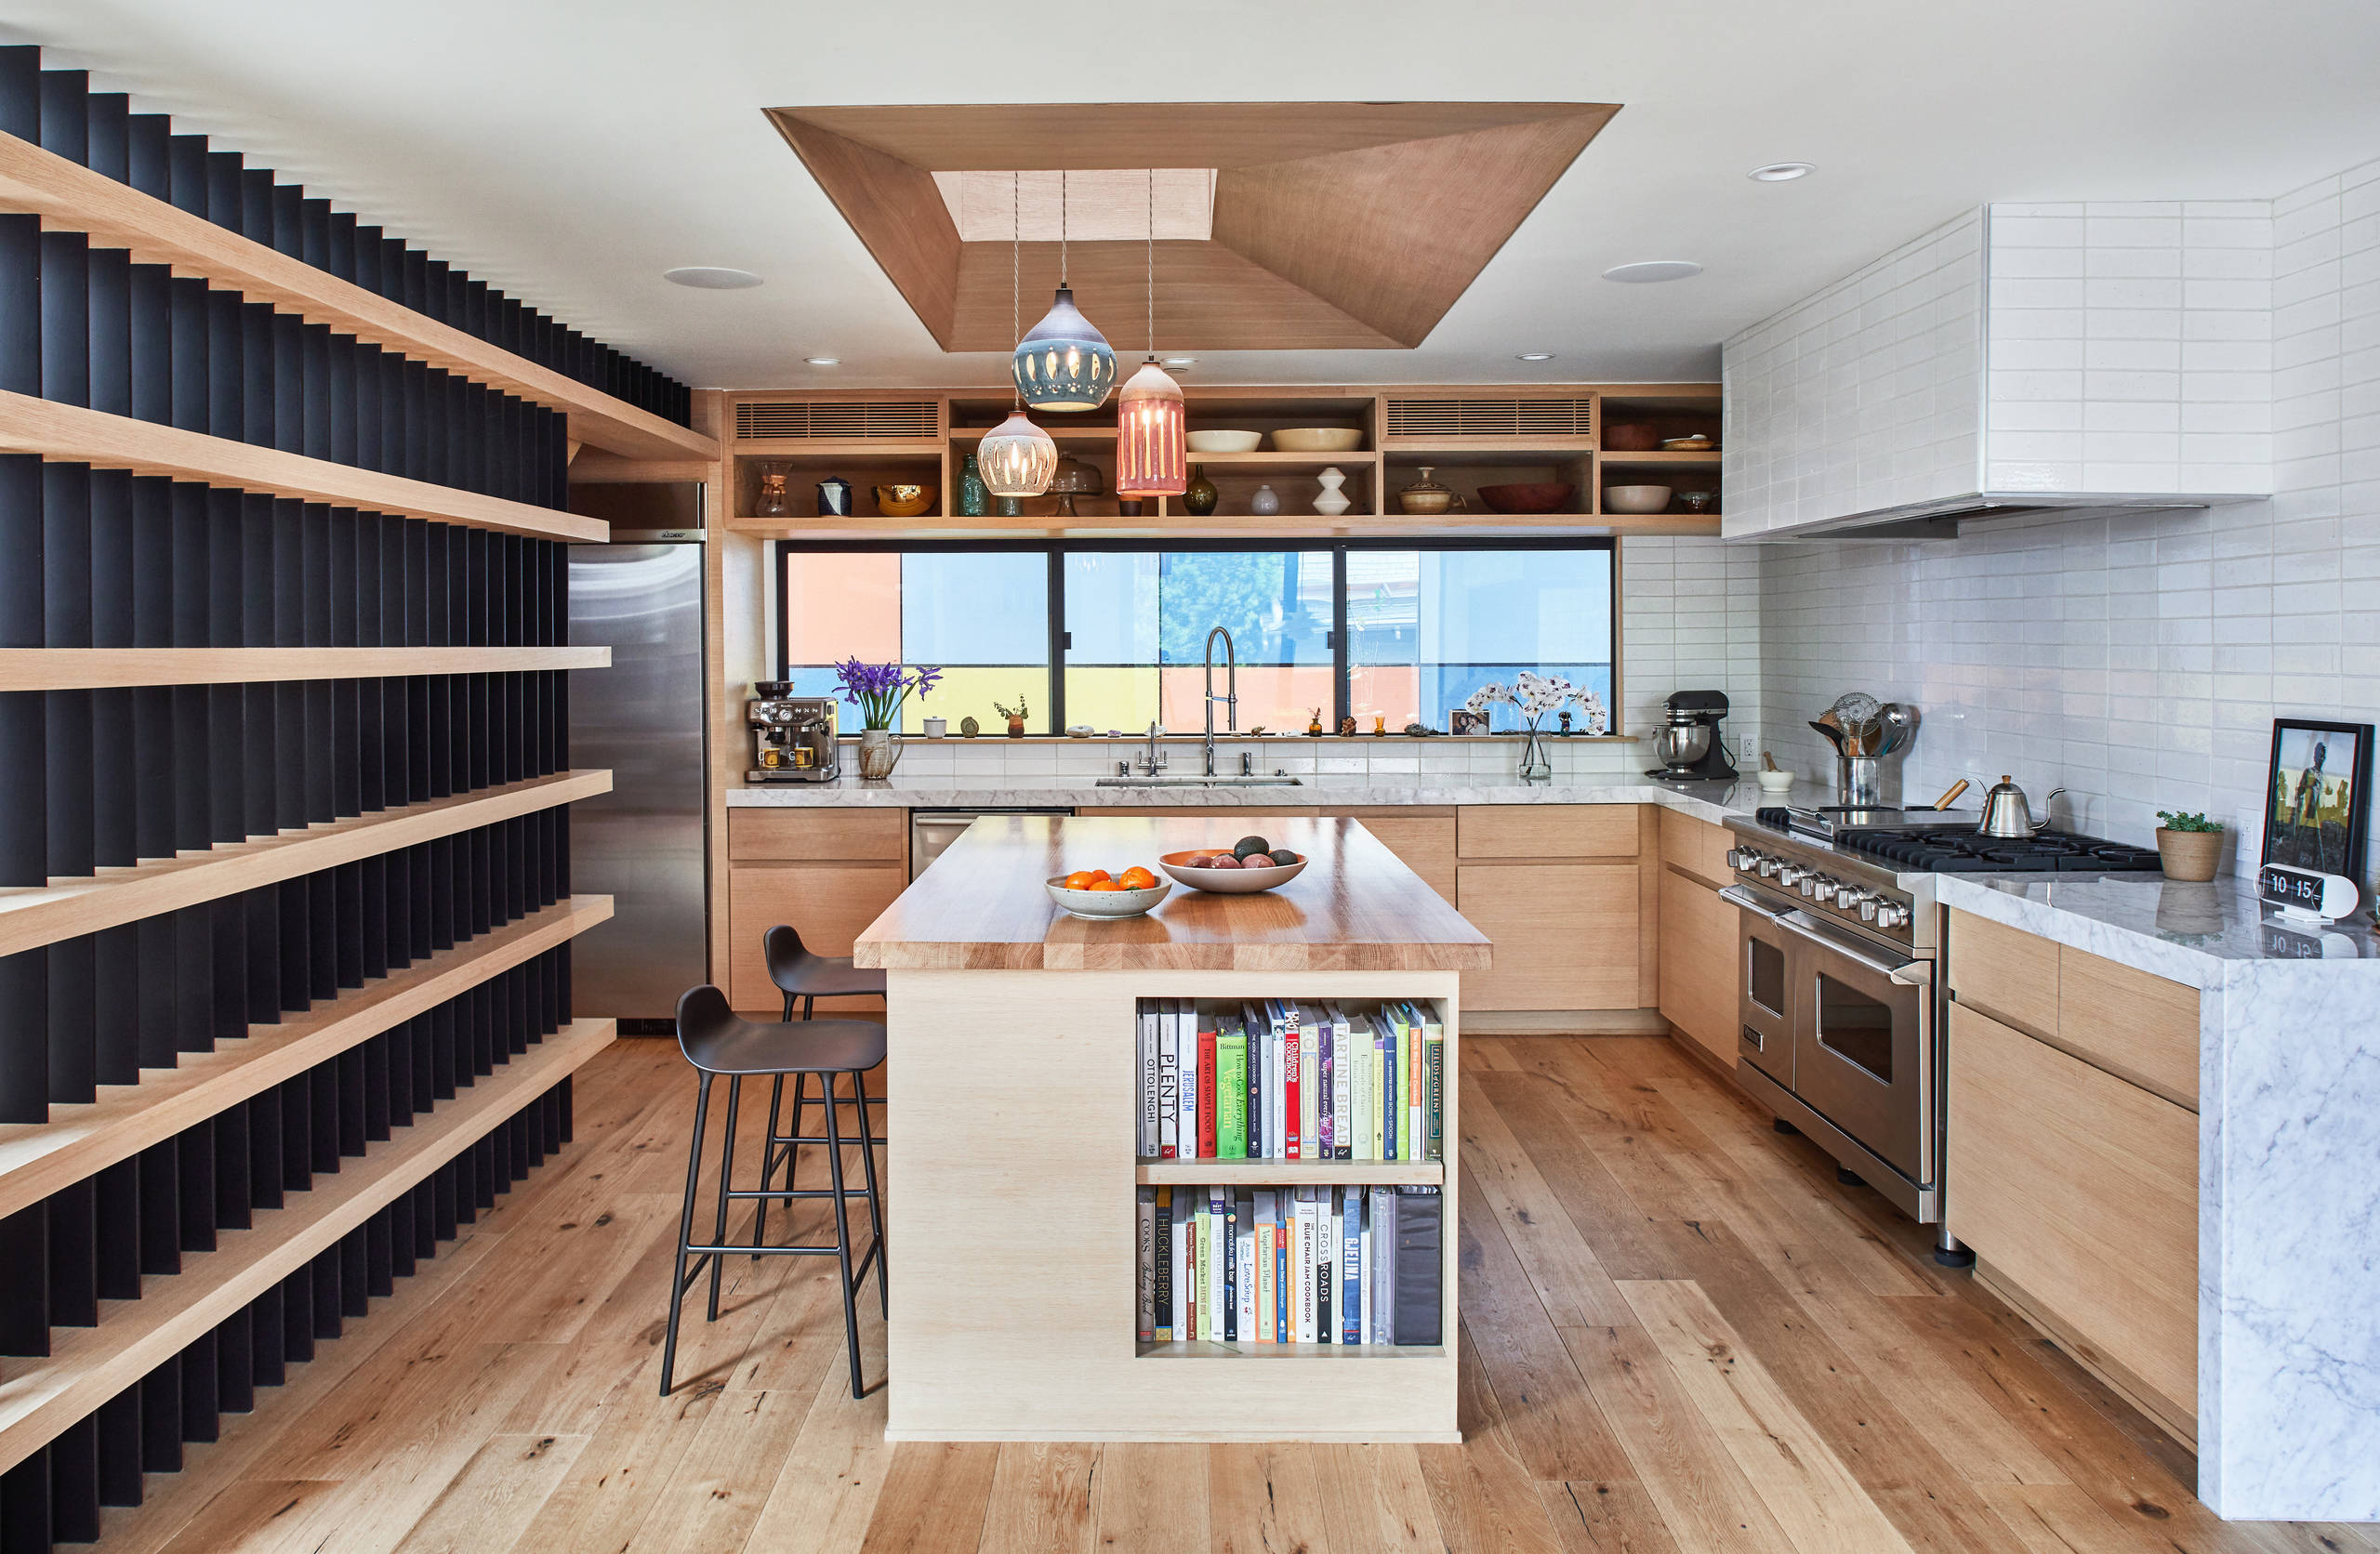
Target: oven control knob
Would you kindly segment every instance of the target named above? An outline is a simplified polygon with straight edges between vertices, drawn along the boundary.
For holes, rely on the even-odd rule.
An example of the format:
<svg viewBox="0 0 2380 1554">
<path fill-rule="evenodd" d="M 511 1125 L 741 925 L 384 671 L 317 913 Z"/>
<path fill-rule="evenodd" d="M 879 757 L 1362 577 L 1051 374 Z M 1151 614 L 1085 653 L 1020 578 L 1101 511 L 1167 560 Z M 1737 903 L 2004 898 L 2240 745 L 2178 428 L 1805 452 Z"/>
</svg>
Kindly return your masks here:
<svg viewBox="0 0 2380 1554">
<path fill-rule="evenodd" d="M 1726 862 L 1731 869 L 1739 871 L 1755 867 L 1759 855 L 1751 849 L 1730 849 L 1726 855 Z"/>
<path fill-rule="evenodd" d="M 1807 871 L 1796 864 L 1783 863 L 1777 871 L 1775 876 L 1779 886 L 1790 888 L 1796 887 Z"/>
<path fill-rule="evenodd" d="M 1871 896 L 1863 899 L 1858 905 L 1862 920 L 1871 922 L 1877 921 L 1885 903 L 1877 898 Z"/>
<path fill-rule="evenodd" d="M 1833 897 L 1833 906 L 1842 911 L 1863 910 L 1871 899 L 1865 891 L 1856 887 L 1847 885 L 1838 885 Z"/>
<path fill-rule="evenodd" d="M 1896 928 L 1906 925 L 1910 919 L 1910 912 L 1906 906 L 1889 902 L 1880 906 L 1876 919 L 1877 926 L 1881 928 Z"/>
<path fill-rule="evenodd" d="M 1831 882 L 1823 876 L 1805 874 L 1797 883 L 1797 888 L 1805 898 L 1823 901 L 1831 892 Z"/>
<path fill-rule="evenodd" d="M 1786 867 L 1782 861 L 1772 856 L 1763 855 L 1757 861 L 1758 872 L 1762 877 L 1774 879 L 1781 876 Z"/>
</svg>

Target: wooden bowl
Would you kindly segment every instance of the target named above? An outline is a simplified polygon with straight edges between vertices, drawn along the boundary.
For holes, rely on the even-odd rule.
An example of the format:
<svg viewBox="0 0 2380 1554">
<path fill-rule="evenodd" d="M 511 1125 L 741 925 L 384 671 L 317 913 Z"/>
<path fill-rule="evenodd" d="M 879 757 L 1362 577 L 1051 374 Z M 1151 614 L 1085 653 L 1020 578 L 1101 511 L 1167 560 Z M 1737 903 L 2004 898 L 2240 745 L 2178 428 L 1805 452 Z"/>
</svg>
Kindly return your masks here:
<svg viewBox="0 0 2380 1554">
<path fill-rule="evenodd" d="M 1307 428 L 1275 430 L 1271 435 L 1274 449 L 1284 452 L 1335 454 L 1352 452 L 1359 448 L 1362 438 L 1361 429 L 1349 428 Z"/>
<path fill-rule="evenodd" d="M 1673 489 L 1667 485 L 1615 484 L 1605 488 L 1603 508 L 1607 513 L 1640 515 L 1659 513 L 1667 509 Z"/>
<path fill-rule="evenodd" d="M 1477 494 L 1482 501 L 1491 511 L 1507 514 L 1540 514 L 1558 511 L 1567 504 L 1575 492 L 1574 485 L 1555 482 L 1536 482 L 1480 486 Z"/>
<path fill-rule="evenodd" d="M 1165 899 L 1173 886 L 1162 880 L 1153 887 L 1108 891 L 1069 889 L 1064 884 L 1067 876 L 1051 876 L 1044 882 L 1051 899 L 1059 906 L 1077 917 L 1096 920 L 1111 920 L 1143 915 Z"/>
<path fill-rule="evenodd" d="M 1187 859 L 1212 855 L 1211 849 L 1161 854 L 1157 860 L 1160 869 L 1176 881 L 1197 889 L 1217 893 L 1252 893 L 1272 889 L 1296 877 L 1310 863 L 1310 855 L 1292 864 L 1269 868 L 1236 869 L 1190 868 L 1184 865 Z"/>
<path fill-rule="evenodd" d="M 1650 424 L 1622 424 L 1606 425 L 1600 444 L 1606 452 L 1653 452 L 1659 443 L 1658 428 Z"/>
<path fill-rule="evenodd" d="M 1185 439 L 1187 452 L 1195 454 L 1242 454 L 1257 451 L 1263 441 L 1263 433 L 1255 431 L 1211 429 L 1187 432 Z"/>
<path fill-rule="evenodd" d="M 933 489 L 920 484 L 904 484 L 878 485 L 873 488 L 879 512 L 884 516 L 904 518 L 922 515 L 934 504 Z"/>
</svg>

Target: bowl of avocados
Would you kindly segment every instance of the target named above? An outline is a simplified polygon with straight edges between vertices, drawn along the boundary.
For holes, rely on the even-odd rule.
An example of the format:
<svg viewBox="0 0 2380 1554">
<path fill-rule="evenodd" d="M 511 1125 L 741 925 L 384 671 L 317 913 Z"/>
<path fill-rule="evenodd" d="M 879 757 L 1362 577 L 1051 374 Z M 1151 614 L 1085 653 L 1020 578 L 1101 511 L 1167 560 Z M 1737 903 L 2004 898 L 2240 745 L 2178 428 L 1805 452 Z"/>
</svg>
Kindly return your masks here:
<svg viewBox="0 0 2380 1554">
<path fill-rule="evenodd" d="M 1218 893 L 1253 893 L 1276 889 L 1301 874 L 1310 860 L 1286 849 L 1276 849 L 1263 836 L 1245 836 L 1229 848 L 1160 853 L 1157 865 L 1172 879 L 1191 889 Z"/>
</svg>

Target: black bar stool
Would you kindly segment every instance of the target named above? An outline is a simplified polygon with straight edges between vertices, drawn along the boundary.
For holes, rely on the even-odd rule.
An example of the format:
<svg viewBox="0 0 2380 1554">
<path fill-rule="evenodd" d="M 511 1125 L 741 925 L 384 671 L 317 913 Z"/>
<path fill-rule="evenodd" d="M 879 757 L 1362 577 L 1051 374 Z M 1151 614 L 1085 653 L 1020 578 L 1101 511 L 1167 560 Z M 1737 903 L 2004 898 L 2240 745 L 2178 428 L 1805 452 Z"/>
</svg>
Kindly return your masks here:
<svg viewBox="0 0 2380 1554">
<path fill-rule="evenodd" d="M 850 956 L 826 956 L 808 950 L 794 927 L 780 924 L 763 933 L 764 960 L 772 980 L 784 994 L 783 1021 L 793 1021 L 796 999 L 802 1001 L 802 1020 L 812 1020 L 816 998 L 882 997 L 886 994 L 886 974 L 879 968 L 858 969 Z M 795 1074 L 791 1135 L 800 1136 L 806 1100 L 807 1075 Z M 773 1084 L 770 1103 L 770 1135 L 775 1139 L 785 1082 L 781 1075 Z M 773 1179 L 780 1156 L 773 1144 L 764 1166 L 763 1180 Z M 869 1098 L 864 1104 L 884 1107 L 887 1097 Z M 787 1143 L 783 1156 L 789 1158 L 794 1145 Z M 764 1222 L 766 1210 L 763 1204 L 760 1217 Z"/>
<path fill-rule="evenodd" d="M 722 1258 L 728 1255 L 834 1255 L 839 1258 L 853 1396 L 863 1396 L 854 1297 L 858 1284 L 874 1262 L 881 1309 L 889 1313 L 883 1221 L 864 1073 L 885 1061 L 886 1028 L 872 1021 L 837 1020 L 752 1023 L 734 1014 L 720 989 L 707 985 L 692 989 L 679 1001 L 677 1026 L 682 1052 L 701 1075 L 666 1336 L 661 1394 L 669 1394 L 683 1294 L 708 1263 L 710 1277 L 707 1321 L 718 1318 Z M 733 1166 L 742 1078 L 768 1075 L 781 1085 L 786 1074 L 819 1076 L 825 1095 L 826 1133 L 815 1137 L 774 1136 L 774 1119 L 764 1149 L 764 1173 L 759 1189 L 734 1187 Z M 712 1081 L 722 1075 L 730 1080 L 715 1225 L 708 1242 L 693 1241 L 694 1218 Z M 764 1245 L 765 1203 L 767 1199 L 827 1198 L 832 1205 L 836 1236 L 831 1245 Z M 793 1160 L 800 1143 L 826 1144 L 831 1188 L 798 1190 L 793 1182 Z M 853 1195 L 866 1198 L 873 1233 L 872 1245 L 854 1265 L 846 1202 Z M 841 1135 L 833 1097 L 835 1081 L 845 1074 L 853 1081 L 860 1137 L 848 1142 Z M 732 1201 L 760 1202 L 751 1246 L 725 1244 Z M 861 1149 L 866 1186 L 856 1191 L 846 1187 L 842 1152 L 851 1143 Z M 785 1187 L 772 1186 L 780 1144 L 788 1169 Z"/>
</svg>

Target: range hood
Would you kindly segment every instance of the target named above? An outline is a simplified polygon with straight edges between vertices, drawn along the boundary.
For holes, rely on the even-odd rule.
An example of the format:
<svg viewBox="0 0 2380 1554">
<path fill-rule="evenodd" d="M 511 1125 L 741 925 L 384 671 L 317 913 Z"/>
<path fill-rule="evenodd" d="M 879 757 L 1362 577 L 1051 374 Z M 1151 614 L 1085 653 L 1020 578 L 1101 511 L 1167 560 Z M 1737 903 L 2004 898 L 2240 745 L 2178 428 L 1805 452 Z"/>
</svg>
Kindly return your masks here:
<svg viewBox="0 0 2380 1554">
<path fill-rule="evenodd" d="M 1921 539 L 1951 536 L 1971 524 L 2055 515 L 2201 508 L 2269 496 L 2273 483 L 2269 362 L 2270 282 L 2248 280 L 2199 288 L 2182 283 L 2202 246 L 2233 261 L 2271 238 L 2269 220 L 2144 216 L 2145 206 L 2071 204 L 1985 206 L 1964 214 L 1731 338 L 1723 348 L 1722 534 L 1731 538 Z"/>
</svg>

